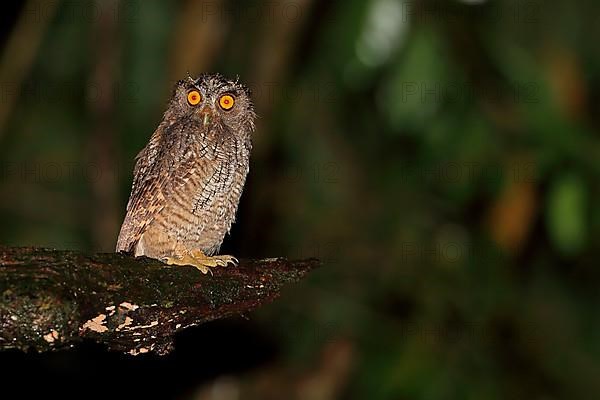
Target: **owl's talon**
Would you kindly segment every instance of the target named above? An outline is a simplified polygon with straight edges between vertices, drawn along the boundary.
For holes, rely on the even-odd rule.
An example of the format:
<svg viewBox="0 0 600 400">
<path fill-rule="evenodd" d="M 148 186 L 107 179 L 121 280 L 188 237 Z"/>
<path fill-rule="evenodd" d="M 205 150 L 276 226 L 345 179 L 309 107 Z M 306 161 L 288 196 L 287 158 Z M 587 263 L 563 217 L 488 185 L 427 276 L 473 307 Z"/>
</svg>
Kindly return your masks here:
<svg viewBox="0 0 600 400">
<path fill-rule="evenodd" d="M 223 266 L 227 266 L 230 262 L 233 266 L 237 266 L 239 264 L 239 260 L 236 257 L 232 256 L 225 255 L 219 257 L 223 257 L 223 261 L 225 261 L 225 265 Z"/>
<path fill-rule="evenodd" d="M 230 263 L 234 266 L 238 266 L 239 262 L 235 257 L 227 255 L 217 255 L 219 256 L 214 256 L 210 258 L 214 259 L 215 263 L 220 266 L 227 267 Z"/>
<path fill-rule="evenodd" d="M 185 255 L 181 256 L 165 257 L 164 259 L 167 265 L 192 266 L 201 271 L 203 274 L 212 273 L 212 268 L 219 266 L 227 267 L 230 262 L 234 266 L 238 265 L 239 263 L 238 259 L 232 256 L 226 255 L 206 256 L 201 250 L 194 250 Z"/>
</svg>

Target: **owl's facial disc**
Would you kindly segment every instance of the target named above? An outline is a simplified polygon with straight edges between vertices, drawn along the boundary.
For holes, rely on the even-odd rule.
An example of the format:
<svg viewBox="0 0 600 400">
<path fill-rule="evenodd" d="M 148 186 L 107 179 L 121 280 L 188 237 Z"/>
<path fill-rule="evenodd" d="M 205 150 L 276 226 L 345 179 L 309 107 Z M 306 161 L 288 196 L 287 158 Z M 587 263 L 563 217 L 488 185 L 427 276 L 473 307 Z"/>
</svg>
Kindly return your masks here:
<svg viewBox="0 0 600 400">
<path fill-rule="evenodd" d="M 246 139 L 254 130 L 254 124 L 255 114 L 249 90 L 236 80 L 229 80 L 218 74 L 201 74 L 198 78 L 178 81 L 174 91 L 169 109 L 165 113 L 170 121 L 179 117 L 190 117 L 194 120 L 195 124 L 205 130 L 209 130 L 213 127 L 217 128 L 214 134 L 223 133 L 223 128 L 230 134 Z"/>
</svg>

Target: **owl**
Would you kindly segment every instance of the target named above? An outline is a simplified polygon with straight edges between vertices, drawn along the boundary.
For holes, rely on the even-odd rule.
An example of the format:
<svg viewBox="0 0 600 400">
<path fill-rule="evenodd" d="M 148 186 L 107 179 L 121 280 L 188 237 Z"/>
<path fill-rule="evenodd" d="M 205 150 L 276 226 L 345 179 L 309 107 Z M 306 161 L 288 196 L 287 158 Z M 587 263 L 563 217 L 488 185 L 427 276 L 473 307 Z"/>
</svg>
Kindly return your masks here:
<svg viewBox="0 0 600 400">
<path fill-rule="evenodd" d="M 117 252 L 128 252 L 136 256 L 145 256 L 163 261 L 170 265 L 190 265 L 207 274 L 211 267 L 237 265 L 237 258 L 227 255 L 217 255 L 225 235 L 231 228 L 249 169 L 252 134 L 255 128 L 255 113 L 248 89 L 237 81 L 228 80 L 218 74 L 202 74 L 197 79 L 191 78 L 177 82 L 163 118 L 147 144 L 136 157 L 133 182 L 124 220 L 120 230 L 116 248 Z"/>
</svg>

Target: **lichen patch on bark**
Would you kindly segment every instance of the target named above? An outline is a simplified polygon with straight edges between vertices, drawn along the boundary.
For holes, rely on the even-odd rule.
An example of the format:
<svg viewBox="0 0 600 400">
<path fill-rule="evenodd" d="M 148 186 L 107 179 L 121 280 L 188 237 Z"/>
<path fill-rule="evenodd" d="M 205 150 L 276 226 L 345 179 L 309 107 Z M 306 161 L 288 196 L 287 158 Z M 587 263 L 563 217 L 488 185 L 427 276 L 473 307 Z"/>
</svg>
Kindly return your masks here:
<svg viewBox="0 0 600 400">
<path fill-rule="evenodd" d="M 87 321 L 86 322 L 81 329 L 84 330 L 88 329 L 99 333 L 103 333 L 107 331 L 108 331 L 108 329 L 104 324 L 106 319 L 106 315 L 105 314 L 101 314 L 96 317 Z"/>
<path fill-rule="evenodd" d="M 125 321 L 116 328 L 117 331 L 119 331 L 128 326 L 132 324 L 133 323 L 133 319 L 131 317 L 127 316 L 125 317 Z"/>
<path fill-rule="evenodd" d="M 139 308 L 139 306 L 131 303 L 129 302 L 122 302 L 119 306 L 125 309 L 130 311 L 134 311 Z"/>
<path fill-rule="evenodd" d="M 53 330 L 47 334 L 43 336 L 44 340 L 45 340 L 49 343 L 52 343 L 60 338 L 59 333 L 55 330 Z"/>
</svg>

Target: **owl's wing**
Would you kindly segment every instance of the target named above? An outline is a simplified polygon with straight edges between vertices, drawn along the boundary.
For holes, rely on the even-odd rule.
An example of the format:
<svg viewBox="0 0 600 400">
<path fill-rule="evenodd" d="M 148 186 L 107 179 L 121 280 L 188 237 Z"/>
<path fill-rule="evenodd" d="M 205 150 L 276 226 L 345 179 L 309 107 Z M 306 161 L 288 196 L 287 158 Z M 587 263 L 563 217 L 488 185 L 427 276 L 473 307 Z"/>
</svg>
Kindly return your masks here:
<svg viewBox="0 0 600 400">
<path fill-rule="evenodd" d="M 116 251 L 133 251 L 140 237 L 147 227 L 153 220 L 155 215 L 164 207 L 164 203 L 155 195 L 162 184 L 162 180 L 158 168 L 157 162 L 160 139 L 160 132 L 157 132 L 153 137 L 150 142 L 136 157 L 133 182 L 130 197 L 127 206 L 127 212 L 119 234 Z M 156 136 L 158 140 L 153 140 Z"/>
<path fill-rule="evenodd" d="M 213 168 L 212 164 L 207 155 L 207 150 L 206 146 L 195 152 L 187 152 L 178 159 L 174 159 L 172 146 L 178 145 L 163 140 L 162 132 L 157 131 L 150 142 L 137 156 L 134 171 L 134 177 L 131 194 L 127 207 L 127 213 L 120 232 L 117 244 L 117 251 L 133 252 L 139 240 L 150 224 L 167 204 L 166 194 L 173 193 L 176 187 L 185 185 L 193 175 L 199 176 L 197 170 L 203 172 L 200 176 L 205 176 L 208 181 L 210 175 L 206 176 Z M 177 125 L 166 129 L 185 129 L 185 126 Z M 196 182 L 205 188 L 207 182 Z M 169 131 L 164 136 L 169 137 Z"/>
</svg>

